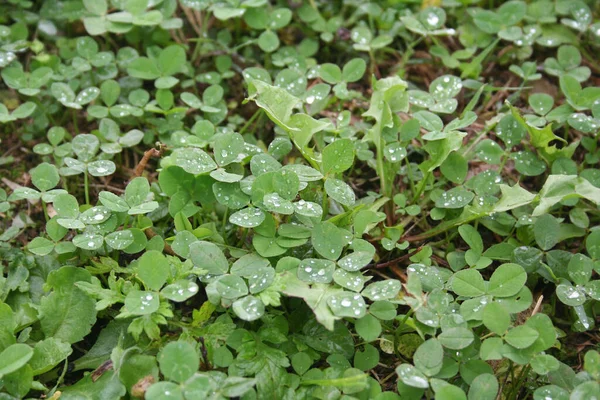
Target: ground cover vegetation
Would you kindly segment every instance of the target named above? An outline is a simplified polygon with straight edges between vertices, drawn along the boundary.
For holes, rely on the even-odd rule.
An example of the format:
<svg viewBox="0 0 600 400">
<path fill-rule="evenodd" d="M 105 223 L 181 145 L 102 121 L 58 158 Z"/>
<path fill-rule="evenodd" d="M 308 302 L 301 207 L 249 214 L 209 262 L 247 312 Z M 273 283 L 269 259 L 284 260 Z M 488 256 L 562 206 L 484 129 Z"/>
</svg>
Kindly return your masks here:
<svg viewBox="0 0 600 400">
<path fill-rule="evenodd" d="M 430 0 L 332 1 L 310 0 L 4 0 L 0 6 L 0 263 L 0 398 L 100 399 L 397 399 L 482 400 L 505 399 L 586 400 L 600 397 L 599 311 L 600 289 L 600 61 L 600 3 L 592 0 Z"/>
</svg>

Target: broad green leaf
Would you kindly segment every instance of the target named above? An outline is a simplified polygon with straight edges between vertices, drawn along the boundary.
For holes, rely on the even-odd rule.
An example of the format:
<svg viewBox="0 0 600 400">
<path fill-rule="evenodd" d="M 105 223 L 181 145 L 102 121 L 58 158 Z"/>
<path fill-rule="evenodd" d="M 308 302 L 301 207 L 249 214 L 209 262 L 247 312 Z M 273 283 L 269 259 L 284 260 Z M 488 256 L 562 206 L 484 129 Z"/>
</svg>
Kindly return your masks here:
<svg viewBox="0 0 600 400">
<path fill-rule="evenodd" d="M 247 296 L 242 298 L 235 301 L 232 306 L 234 311 L 239 318 L 246 321 L 253 321 L 258 319 L 262 317 L 265 312 L 265 308 L 263 302 L 257 298 L 253 296 Z"/>
<path fill-rule="evenodd" d="M 167 76 L 172 75 L 178 72 L 185 63 L 186 59 L 185 53 L 184 49 L 180 46 L 176 45 L 171 45 L 162 50 L 158 59 L 158 66 L 161 72 L 162 76 Z"/>
<path fill-rule="evenodd" d="M 149 290 L 159 291 L 167 280 L 170 274 L 170 267 L 166 258 L 162 253 L 154 250 L 145 252 L 138 260 L 137 273 L 139 278 Z"/>
<path fill-rule="evenodd" d="M 450 349 L 457 350 L 461 349 L 466 347 L 472 343 L 474 339 L 473 332 L 467 328 L 463 327 L 452 327 L 447 329 L 444 329 L 440 335 L 438 335 L 438 339 L 443 346 Z"/>
<path fill-rule="evenodd" d="M 38 190 L 43 191 L 47 191 L 57 186 L 60 179 L 57 168 L 53 165 L 48 163 L 41 163 L 31 170 L 31 179 L 33 184 Z"/>
<path fill-rule="evenodd" d="M 161 372 L 167 379 L 177 382 L 184 382 L 194 374 L 199 369 L 199 356 L 195 348 L 187 342 L 181 341 L 175 341 L 167 344 L 159 353 L 157 357 Z"/>
<path fill-rule="evenodd" d="M 305 282 L 312 283 L 329 283 L 332 281 L 335 268 L 335 263 L 331 261 L 319 259 L 308 258 L 303 260 L 302 260 L 298 268 L 297 274 L 299 279 Z"/>
<path fill-rule="evenodd" d="M 127 295 L 124 302 L 125 310 L 131 314 L 136 315 L 146 315 L 151 314 L 157 311 L 159 307 L 159 295 L 153 292 L 136 290 L 132 290 Z"/>
<path fill-rule="evenodd" d="M 530 346 L 536 341 L 540 334 L 535 330 L 525 325 L 521 325 L 511 329 L 504 337 L 505 341 L 512 346 L 518 349 L 522 349 L 526 348 Z"/>
<path fill-rule="evenodd" d="M 187 148 L 179 148 L 173 151 L 171 155 L 174 164 L 182 168 L 187 172 L 195 175 L 207 173 L 217 168 L 216 164 L 208 154 L 202 150 L 197 148 L 185 147 Z"/>
<path fill-rule="evenodd" d="M 374 301 L 383 300 L 389 300 L 393 299 L 397 296 L 400 291 L 402 287 L 400 281 L 392 279 L 387 280 L 373 283 L 369 285 L 362 291 L 362 295 Z"/>
<path fill-rule="evenodd" d="M 182 302 L 193 296 L 198 293 L 199 289 L 198 285 L 194 282 L 189 280 L 182 279 L 175 282 L 166 286 L 162 289 L 160 293 L 165 297 L 170 300 L 178 302 Z"/>
<path fill-rule="evenodd" d="M 484 373 L 477 376 L 471 383 L 468 393 L 468 400 L 495 400 L 498 393 L 499 388 L 499 384 L 497 378 L 493 375 L 488 373 Z"/>
<path fill-rule="evenodd" d="M 354 159 L 354 147 L 352 143 L 349 139 L 338 139 L 324 148 L 322 155 L 322 170 L 325 175 L 330 174 L 334 174 L 342 172 L 348 169 L 352 166 Z"/>
<path fill-rule="evenodd" d="M 229 264 L 223 253 L 219 247 L 212 243 L 204 241 L 198 241 L 193 243 L 189 247 L 190 251 L 189 256 L 195 266 L 207 270 L 209 274 L 216 275 L 226 274 L 229 268 Z"/>
<path fill-rule="evenodd" d="M 225 275 L 216 280 L 216 289 L 220 296 L 224 298 L 233 300 L 248 294 L 248 288 L 245 281 L 240 277 L 236 275 Z"/>
<path fill-rule="evenodd" d="M 428 389 L 429 385 L 428 381 L 425 375 L 416 368 L 409 364 L 401 364 L 396 368 L 396 372 L 403 383 L 409 386 L 424 389 Z"/>
<path fill-rule="evenodd" d="M 36 343 L 33 351 L 33 355 L 29 363 L 32 368 L 34 375 L 39 375 L 49 371 L 69 356 L 72 352 L 71 346 L 69 344 L 54 338 L 47 338 L 49 339 L 42 340 Z"/>
<path fill-rule="evenodd" d="M 333 314 L 339 317 L 345 317 L 360 318 L 366 315 L 366 304 L 363 298 L 359 294 L 348 292 L 341 292 L 328 297 L 327 302 Z"/>
<path fill-rule="evenodd" d="M 258 226 L 265 220 L 265 216 L 264 212 L 257 208 L 248 207 L 234 213 L 229 217 L 229 221 L 234 224 L 246 228 L 253 228 Z"/>
<path fill-rule="evenodd" d="M 486 293 L 486 286 L 482 276 L 477 270 L 471 269 L 463 270 L 455 273 L 451 281 L 452 290 L 459 296 L 472 297 L 477 297 Z"/>
<path fill-rule="evenodd" d="M 427 376 L 435 376 L 442 368 L 444 357 L 443 347 L 437 339 L 433 338 L 422 343 L 416 351 L 413 357 L 413 361 L 416 367 Z"/>
<path fill-rule="evenodd" d="M 466 206 L 473 200 L 474 196 L 473 192 L 468 191 L 462 187 L 457 187 L 443 193 L 437 200 L 435 204 L 437 208 L 446 209 L 453 209 L 462 208 Z"/>
<path fill-rule="evenodd" d="M 490 278 L 489 282 L 488 291 L 489 294 L 499 297 L 509 297 L 518 293 L 523 287 L 527 279 L 527 274 L 523 268 L 520 265 L 511 263 L 503 264 L 496 269 Z"/>
<path fill-rule="evenodd" d="M 49 254 L 54 250 L 54 243 L 46 238 L 40 237 L 35 237 L 27 246 L 28 250 L 33 253 L 41 256 Z"/>
<path fill-rule="evenodd" d="M 320 223 L 315 226 L 312 232 L 311 239 L 313 246 L 318 253 L 323 257 L 330 260 L 337 260 L 341 254 L 348 241 L 345 232 L 330 222 L 325 221 Z"/>
<path fill-rule="evenodd" d="M 332 178 L 328 178 L 325 182 L 325 189 L 327 194 L 333 199 L 342 204 L 350 207 L 354 205 L 355 201 L 355 196 L 354 192 L 350 186 L 343 181 L 338 179 Z"/>
<path fill-rule="evenodd" d="M 510 325 L 510 315 L 506 309 L 500 303 L 493 302 L 487 305 L 486 305 L 483 311 L 483 322 L 486 327 L 491 331 L 499 335 L 503 335 Z"/>
<path fill-rule="evenodd" d="M 0 353 L 0 378 L 23 367 L 33 356 L 33 349 L 28 345 L 21 343 L 17 343 L 9 346 Z"/>
</svg>

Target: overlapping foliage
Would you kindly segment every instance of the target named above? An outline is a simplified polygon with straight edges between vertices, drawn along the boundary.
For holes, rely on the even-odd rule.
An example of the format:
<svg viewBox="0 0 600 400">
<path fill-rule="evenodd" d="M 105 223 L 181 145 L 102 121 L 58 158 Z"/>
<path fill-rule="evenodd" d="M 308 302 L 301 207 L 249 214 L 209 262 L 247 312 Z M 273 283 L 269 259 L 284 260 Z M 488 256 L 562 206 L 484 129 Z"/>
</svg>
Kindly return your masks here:
<svg viewBox="0 0 600 400">
<path fill-rule="evenodd" d="M 0 398 L 107 399 L 440 399 L 588 399 L 600 397 L 600 358 L 596 325 L 600 295 L 600 148 L 600 84 L 598 3 L 590 0 L 432 1 L 103 0 L 10 0 L 0 5 L 1 140 L 0 237 Z"/>
</svg>

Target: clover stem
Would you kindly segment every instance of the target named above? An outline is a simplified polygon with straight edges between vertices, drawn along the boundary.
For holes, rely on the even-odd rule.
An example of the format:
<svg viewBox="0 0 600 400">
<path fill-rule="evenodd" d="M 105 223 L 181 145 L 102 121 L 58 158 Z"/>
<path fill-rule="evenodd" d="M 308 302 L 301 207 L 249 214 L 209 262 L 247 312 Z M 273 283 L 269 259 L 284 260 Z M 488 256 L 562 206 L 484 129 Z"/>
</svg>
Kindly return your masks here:
<svg viewBox="0 0 600 400">
<path fill-rule="evenodd" d="M 431 176 L 431 172 L 427 172 L 424 176 L 422 180 L 417 188 L 417 192 L 415 193 L 413 198 L 412 203 L 415 203 L 416 201 L 420 196 L 424 190 L 427 184 L 427 182 L 430 176 Z"/>
<path fill-rule="evenodd" d="M 226 227 L 228 214 L 229 208 L 226 208 L 223 214 L 222 225 L 222 231 L 223 237 L 225 234 L 225 229 Z"/>
<path fill-rule="evenodd" d="M 244 133 L 249 126 L 256 120 L 256 118 L 262 115 L 263 109 L 261 108 L 259 108 L 250 118 L 242 127 L 239 132 L 240 135 Z"/>
<path fill-rule="evenodd" d="M 86 205 L 88 205 L 90 204 L 89 193 L 89 189 L 88 174 L 87 169 L 84 173 L 84 188 Z"/>
<path fill-rule="evenodd" d="M 77 115 L 74 108 L 73 110 L 72 108 L 72 115 L 73 127 L 76 134 L 79 134 L 79 131 L 77 121 Z"/>
<path fill-rule="evenodd" d="M 44 215 L 46 222 L 48 222 L 50 218 L 49 217 L 49 216 L 46 203 L 42 200 L 41 202 Z"/>
<path fill-rule="evenodd" d="M 415 193 L 415 189 L 414 178 L 412 172 L 412 168 L 408 159 L 408 157 L 405 157 L 407 171 L 407 175 L 409 179 L 409 184 L 412 192 Z"/>
</svg>

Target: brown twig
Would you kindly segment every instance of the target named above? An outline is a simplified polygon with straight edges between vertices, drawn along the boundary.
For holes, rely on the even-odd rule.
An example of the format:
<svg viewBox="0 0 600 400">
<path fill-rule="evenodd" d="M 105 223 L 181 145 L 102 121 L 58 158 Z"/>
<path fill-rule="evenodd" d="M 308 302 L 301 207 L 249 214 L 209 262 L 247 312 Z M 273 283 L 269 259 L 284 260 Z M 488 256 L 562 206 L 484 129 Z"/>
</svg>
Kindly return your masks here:
<svg viewBox="0 0 600 400">
<path fill-rule="evenodd" d="M 165 242 L 164 245 L 164 251 L 168 254 L 173 256 L 177 256 L 177 255 L 173 250 L 170 245 Z M 149 241 L 152 238 L 157 235 L 152 229 L 145 229 L 144 232 Z"/>
<path fill-rule="evenodd" d="M 424 246 L 425 245 L 422 245 L 418 247 L 418 248 L 411 252 L 404 255 L 383 263 L 376 263 L 368 265 L 367 268 L 371 269 L 372 268 L 379 269 L 388 267 L 399 263 L 408 259 L 416 254 L 420 251 L 421 251 Z"/>
<path fill-rule="evenodd" d="M 160 157 L 162 153 L 161 151 L 154 148 L 153 148 L 146 151 L 136 167 L 134 171 L 134 176 L 137 177 L 141 176 L 148 162 L 151 157 Z"/>
<path fill-rule="evenodd" d="M 540 295 L 532 311 L 531 316 L 533 316 L 540 310 L 544 296 L 542 295 Z"/>
</svg>

